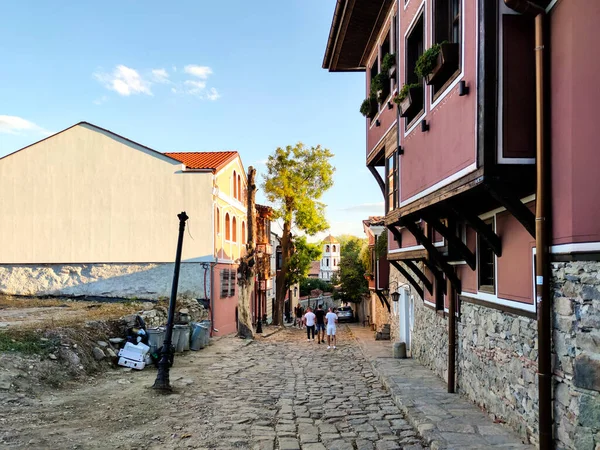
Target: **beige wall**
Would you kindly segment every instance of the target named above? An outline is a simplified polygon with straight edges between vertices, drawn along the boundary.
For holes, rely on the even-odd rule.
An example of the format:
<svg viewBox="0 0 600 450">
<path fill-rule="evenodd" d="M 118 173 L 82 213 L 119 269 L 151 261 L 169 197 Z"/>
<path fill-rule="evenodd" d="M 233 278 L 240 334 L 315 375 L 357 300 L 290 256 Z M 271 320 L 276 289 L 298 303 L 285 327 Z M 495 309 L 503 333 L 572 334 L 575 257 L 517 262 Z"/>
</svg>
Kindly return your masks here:
<svg viewBox="0 0 600 450">
<path fill-rule="evenodd" d="M 245 249 L 243 240 L 243 236 L 247 236 L 247 211 L 246 176 L 240 158 L 236 158 L 217 173 L 215 182 L 217 187 L 218 196 L 217 194 L 215 213 L 219 215 L 220 219 L 220 228 L 215 227 L 216 232 L 215 237 L 215 247 L 219 260 L 223 262 L 234 261 L 240 257 Z M 240 176 L 241 186 L 240 199 L 233 196 L 233 176 Z M 227 240 L 226 227 L 226 215 L 230 216 L 230 235 Z M 234 238 L 232 225 L 234 216 L 236 219 L 236 232 Z M 242 234 L 242 229 L 246 230 Z"/>
<path fill-rule="evenodd" d="M 213 217 L 212 197 L 213 173 L 181 173 L 182 164 L 87 124 L 81 124 L 6 157 L 0 160 L 0 264 L 29 263 L 160 262 L 169 262 L 175 259 L 178 225 L 177 214 L 185 209 L 190 218 L 183 245 L 183 260 L 213 259 L 212 223 Z"/>
</svg>

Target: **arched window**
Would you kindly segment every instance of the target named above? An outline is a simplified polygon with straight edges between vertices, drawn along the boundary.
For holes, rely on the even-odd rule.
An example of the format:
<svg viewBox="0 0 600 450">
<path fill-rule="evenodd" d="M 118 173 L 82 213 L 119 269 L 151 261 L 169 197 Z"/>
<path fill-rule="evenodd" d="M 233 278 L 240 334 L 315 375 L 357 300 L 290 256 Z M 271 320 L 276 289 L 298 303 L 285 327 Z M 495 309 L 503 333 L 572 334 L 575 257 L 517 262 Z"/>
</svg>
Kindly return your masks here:
<svg viewBox="0 0 600 450">
<path fill-rule="evenodd" d="M 218 207 L 216 210 L 216 229 L 217 233 L 219 233 L 221 232 L 220 225 L 220 210 Z"/>
<path fill-rule="evenodd" d="M 242 221 L 242 231 L 241 229 L 242 236 L 241 243 L 244 244 L 246 243 L 246 225 L 244 221 Z"/>
<path fill-rule="evenodd" d="M 333 259 L 333 265 L 335 268 L 336 264 L 336 259 Z"/>
<path fill-rule="evenodd" d="M 328 268 L 329 264 L 329 258 L 326 258 L 326 265 Z"/>
<path fill-rule="evenodd" d="M 242 201 L 241 188 L 241 177 L 239 174 L 237 177 L 237 192 L 238 200 Z"/>
<path fill-rule="evenodd" d="M 336 251 L 336 247 L 337 246 L 333 245 L 333 249 L 332 250 L 334 254 Z"/>
<path fill-rule="evenodd" d="M 237 198 L 237 178 L 235 170 L 233 173 L 233 197 L 236 198 Z"/>
<path fill-rule="evenodd" d="M 330 248 L 329 245 L 326 245 L 326 247 L 325 252 L 328 253 L 330 252 Z"/>
<path fill-rule="evenodd" d="M 232 220 L 232 240 L 233 242 L 237 242 L 237 226 L 236 217 L 234 216 Z"/>
<path fill-rule="evenodd" d="M 225 220 L 225 238 L 226 240 L 230 240 L 231 239 L 230 224 L 230 217 L 228 213 L 226 213 Z"/>
</svg>

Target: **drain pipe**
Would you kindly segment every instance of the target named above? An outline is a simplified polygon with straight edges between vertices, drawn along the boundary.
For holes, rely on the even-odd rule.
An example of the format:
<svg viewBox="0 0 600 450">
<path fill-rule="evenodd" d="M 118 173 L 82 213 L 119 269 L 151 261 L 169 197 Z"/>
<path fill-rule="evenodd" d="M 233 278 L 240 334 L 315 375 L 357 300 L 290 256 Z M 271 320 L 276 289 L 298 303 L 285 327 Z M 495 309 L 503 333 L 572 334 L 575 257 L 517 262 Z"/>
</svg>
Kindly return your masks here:
<svg viewBox="0 0 600 450">
<path fill-rule="evenodd" d="M 446 290 L 449 302 L 448 327 L 448 393 L 455 393 L 455 376 L 456 354 L 456 293 L 452 284 L 447 276 Z"/>
<path fill-rule="evenodd" d="M 551 332 L 551 322 L 550 267 L 548 241 L 547 200 L 547 175 L 549 167 L 549 163 L 545 141 L 545 133 L 546 123 L 544 98 L 545 94 L 544 81 L 544 32 L 545 10 L 537 5 L 526 0 L 504 0 L 506 5 L 517 12 L 535 17 L 536 105 L 536 173 L 537 177 L 536 190 L 536 293 L 538 336 L 538 378 L 539 400 L 539 449 L 544 450 L 551 450 L 553 446 L 552 397 Z"/>
</svg>

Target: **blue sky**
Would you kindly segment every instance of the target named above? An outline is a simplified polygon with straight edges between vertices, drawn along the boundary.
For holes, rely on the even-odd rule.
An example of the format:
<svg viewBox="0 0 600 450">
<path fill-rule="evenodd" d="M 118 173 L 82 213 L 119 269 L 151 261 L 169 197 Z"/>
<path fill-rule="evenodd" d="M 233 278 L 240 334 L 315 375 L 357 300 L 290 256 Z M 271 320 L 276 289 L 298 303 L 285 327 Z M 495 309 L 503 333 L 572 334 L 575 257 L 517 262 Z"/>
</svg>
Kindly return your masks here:
<svg viewBox="0 0 600 450">
<path fill-rule="evenodd" d="M 365 166 L 365 121 L 358 111 L 364 92 L 364 74 L 329 73 L 321 67 L 335 0 L 278 0 L 210 2 L 204 0 L 170 2 L 121 0 L 98 2 L 8 2 L 3 7 L 0 39 L 0 157 L 81 121 L 91 122 L 162 152 L 239 150 L 245 166 L 254 165 L 260 173 L 268 156 L 276 148 L 301 141 L 308 145 L 321 144 L 334 152 L 335 185 L 324 197 L 332 234 L 350 233 L 363 237 L 361 219 L 384 213 L 381 192 Z"/>
</svg>

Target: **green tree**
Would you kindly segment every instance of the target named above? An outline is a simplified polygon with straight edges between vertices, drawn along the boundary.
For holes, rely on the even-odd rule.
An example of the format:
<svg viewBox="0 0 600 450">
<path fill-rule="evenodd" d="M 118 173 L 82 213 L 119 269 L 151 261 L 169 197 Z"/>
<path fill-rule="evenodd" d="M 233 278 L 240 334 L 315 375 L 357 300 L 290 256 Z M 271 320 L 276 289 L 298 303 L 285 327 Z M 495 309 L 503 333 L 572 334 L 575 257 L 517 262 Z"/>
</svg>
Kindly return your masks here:
<svg viewBox="0 0 600 450">
<path fill-rule="evenodd" d="M 321 197 L 333 184 L 333 174 L 335 170 L 329 161 L 333 154 L 328 150 L 320 146 L 312 147 L 305 147 L 301 142 L 293 146 L 288 146 L 284 148 L 277 148 L 274 154 L 269 156 L 267 162 L 267 173 L 264 177 L 263 189 L 266 197 L 274 206 L 274 215 L 283 221 L 283 229 L 281 238 L 282 260 L 282 266 L 276 280 L 276 295 L 275 310 L 273 314 L 273 322 L 278 325 L 283 325 L 283 310 L 285 294 L 290 285 L 288 275 L 292 253 L 292 227 L 296 227 L 310 236 L 329 228 L 325 217 L 325 204 L 318 201 Z"/>
<path fill-rule="evenodd" d="M 340 285 L 334 294 L 334 298 L 355 303 L 359 303 L 368 291 L 368 283 L 364 276 L 366 269 L 360 257 L 362 245 L 362 241 L 358 239 L 349 241 L 346 245 L 339 264 L 339 275 Z"/>
<path fill-rule="evenodd" d="M 326 281 L 318 278 L 310 278 L 306 277 L 300 281 L 300 296 L 306 296 L 310 294 L 312 290 L 318 289 L 324 292 L 331 291 L 332 285 Z"/>
<path fill-rule="evenodd" d="M 321 245 L 308 243 L 305 236 L 296 236 L 292 238 L 292 245 L 293 251 L 290 258 L 286 281 L 288 287 L 305 279 L 310 269 L 312 262 L 321 258 Z"/>
</svg>

